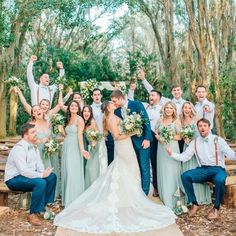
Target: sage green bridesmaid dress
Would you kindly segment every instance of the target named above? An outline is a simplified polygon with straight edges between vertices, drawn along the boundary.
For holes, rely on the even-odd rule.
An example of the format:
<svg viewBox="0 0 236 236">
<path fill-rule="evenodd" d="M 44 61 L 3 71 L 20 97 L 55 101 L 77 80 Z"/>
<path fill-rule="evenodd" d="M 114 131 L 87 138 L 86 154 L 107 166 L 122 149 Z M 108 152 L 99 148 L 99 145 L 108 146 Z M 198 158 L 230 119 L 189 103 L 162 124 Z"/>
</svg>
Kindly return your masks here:
<svg viewBox="0 0 236 236">
<path fill-rule="evenodd" d="M 76 123 L 71 125 L 65 128 L 66 134 L 62 149 L 62 162 L 61 166 L 62 188 L 62 204 L 66 207 L 72 202 L 80 195 L 84 192 L 85 187 L 84 186 L 84 166 L 83 157 L 80 150 L 78 138 L 78 129 Z"/>
<path fill-rule="evenodd" d="M 178 199 L 175 199 L 173 196 L 179 187 L 181 187 L 181 162 L 175 160 L 169 156 L 166 150 L 167 146 L 171 148 L 174 152 L 179 153 L 179 148 L 178 141 L 174 140 L 173 140 L 168 144 L 163 144 L 160 142 L 158 142 L 157 155 L 157 174 L 158 190 L 160 198 L 166 206 L 170 207 L 172 209 L 175 207 Z M 175 132 L 173 133 L 177 133 L 177 129 L 176 124 L 172 123 L 167 126 Z M 156 128 L 158 132 L 163 126 L 163 124 L 158 124 Z"/>
</svg>

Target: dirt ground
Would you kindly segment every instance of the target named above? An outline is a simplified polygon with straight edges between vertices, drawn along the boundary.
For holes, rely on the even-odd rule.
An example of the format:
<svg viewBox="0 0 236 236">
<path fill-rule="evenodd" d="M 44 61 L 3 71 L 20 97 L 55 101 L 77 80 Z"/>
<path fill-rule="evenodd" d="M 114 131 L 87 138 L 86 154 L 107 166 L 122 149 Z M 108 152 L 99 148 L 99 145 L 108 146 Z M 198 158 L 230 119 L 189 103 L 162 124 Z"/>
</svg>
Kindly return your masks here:
<svg viewBox="0 0 236 236">
<path fill-rule="evenodd" d="M 206 219 L 208 212 L 211 208 L 211 206 L 202 206 L 199 211 L 196 217 L 192 218 L 188 218 L 186 214 L 181 216 L 177 218 L 177 223 L 184 235 L 189 236 L 229 236 L 233 235 L 236 236 L 236 209 L 230 209 L 223 206 L 221 209 L 221 216 L 219 220 L 211 222 Z M 11 209 L 7 214 L 1 216 L 0 221 L 0 236 L 39 236 L 54 235 L 57 228 L 53 226 L 53 222 L 49 220 L 44 220 L 42 226 L 33 227 L 28 223 L 26 219 L 28 212 L 19 208 L 19 195 L 11 195 L 9 201 Z"/>
</svg>

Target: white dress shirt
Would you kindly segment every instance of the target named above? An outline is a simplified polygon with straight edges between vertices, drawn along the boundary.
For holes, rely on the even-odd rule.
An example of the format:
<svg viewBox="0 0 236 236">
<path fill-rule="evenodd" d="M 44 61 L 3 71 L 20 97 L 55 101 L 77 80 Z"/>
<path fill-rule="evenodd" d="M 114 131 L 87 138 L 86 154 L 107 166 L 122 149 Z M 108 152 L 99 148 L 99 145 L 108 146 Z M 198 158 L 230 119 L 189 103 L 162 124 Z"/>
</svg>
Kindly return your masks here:
<svg viewBox="0 0 236 236">
<path fill-rule="evenodd" d="M 31 61 L 28 65 L 27 70 L 27 79 L 29 87 L 31 91 L 31 105 L 38 105 L 42 99 L 48 99 L 50 102 L 51 105 L 53 100 L 54 95 L 57 90 L 57 86 L 55 84 L 48 86 L 43 85 L 41 84 L 37 84 L 34 79 L 33 70 L 33 64 Z M 59 75 L 60 77 L 64 76 L 64 69 L 60 69 L 60 73 Z"/>
<path fill-rule="evenodd" d="M 147 112 L 150 122 L 151 126 L 151 129 L 154 133 L 155 131 L 155 127 L 157 122 L 160 117 L 160 114 L 162 106 L 160 104 L 152 105 L 151 105 L 147 103 L 143 103 L 144 106 Z"/>
<path fill-rule="evenodd" d="M 101 108 L 102 103 L 100 103 L 98 104 L 93 102 L 91 106 L 93 111 L 93 116 L 96 122 L 98 128 L 101 133 L 103 133 L 103 116 Z"/>
<path fill-rule="evenodd" d="M 6 165 L 5 169 L 5 173 L 4 180 L 5 182 L 15 177 L 16 176 L 20 175 L 24 176 L 28 178 L 43 178 L 44 166 L 41 160 L 40 154 L 38 148 L 30 144 L 24 139 L 22 139 L 13 147 L 9 154 Z"/>
<path fill-rule="evenodd" d="M 216 136 L 212 134 L 209 134 L 208 137 L 204 138 L 200 136 L 199 135 L 196 139 L 196 150 L 195 147 L 194 140 L 192 141 L 191 142 L 187 148 L 182 154 L 172 153 L 172 157 L 177 160 L 184 162 L 189 161 L 192 157 L 197 158 L 197 159 L 199 166 L 205 165 L 208 166 L 216 166 L 216 160 L 215 143 L 214 143 L 216 139 L 215 138 Z M 232 160 L 236 160 L 236 156 L 235 153 L 229 146 L 223 138 L 219 137 L 217 139 L 218 162 L 218 166 L 225 168 L 225 156 L 228 158 Z"/>
<path fill-rule="evenodd" d="M 150 94 L 153 89 L 154 89 L 152 85 L 145 79 L 143 80 L 142 81 L 142 82 L 145 88 L 149 94 Z M 170 99 L 163 96 L 162 96 L 160 100 L 160 105 L 164 106 L 168 101 L 172 101 Z"/>
<path fill-rule="evenodd" d="M 206 98 L 201 102 L 197 102 L 195 106 L 196 112 L 197 112 L 197 116 L 200 118 L 205 118 L 209 120 L 211 124 L 211 129 L 213 128 L 214 124 L 213 119 L 214 121 L 215 106 L 212 102 L 208 101 Z M 207 106 L 205 105 L 209 106 L 210 110 L 209 112 L 205 112 L 204 110 L 204 106 Z"/>
<path fill-rule="evenodd" d="M 181 98 L 178 99 L 174 98 L 171 100 L 176 106 L 177 112 L 177 116 L 179 116 L 180 115 L 183 104 L 187 101 L 181 97 Z"/>
</svg>

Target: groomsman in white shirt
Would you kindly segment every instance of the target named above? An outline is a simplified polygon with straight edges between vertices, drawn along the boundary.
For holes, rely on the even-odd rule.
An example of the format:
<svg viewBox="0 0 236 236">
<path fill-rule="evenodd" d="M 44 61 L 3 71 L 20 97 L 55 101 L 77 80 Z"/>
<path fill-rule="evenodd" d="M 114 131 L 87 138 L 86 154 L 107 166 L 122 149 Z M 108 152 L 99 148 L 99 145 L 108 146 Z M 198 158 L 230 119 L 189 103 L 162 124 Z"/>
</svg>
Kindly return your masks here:
<svg viewBox="0 0 236 236">
<path fill-rule="evenodd" d="M 36 145 L 36 141 L 37 141 L 35 125 L 26 123 L 22 126 L 21 130 L 22 138 L 13 148 L 10 152 L 6 163 L 4 181 L 10 190 L 32 192 L 31 204 L 30 209 L 30 213 L 27 218 L 29 222 L 33 225 L 37 226 L 41 225 L 41 221 L 38 215 L 45 211 L 45 206 L 50 203 L 54 203 L 54 199 L 56 184 L 56 176 L 49 167 L 45 170 L 41 159 L 39 151 Z"/>
<path fill-rule="evenodd" d="M 49 75 L 46 73 L 42 74 L 40 78 L 39 79 L 40 83 L 38 85 L 35 81 L 33 73 L 33 64 L 36 60 L 37 62 L 37 56 L 33 55 L 32 55 L 29 63 L 27 69 L 27 79 L 29 87 L 31 91 L 31 105 L 38 105 L 42 99 L 46 99 L 49 100 L 51 105 L 52 105 L 53 98 L 56 91 L 57 91 L 57 87 L 55 84 L 51 85 L 49 85 L 50 81 Z M 64 71 L 62 62 L 57 62 L 57 66 L 59 69 L 59 75 L 60 77 L 64 76 Z"/>
<path fill-rule="evenodd" d="M 92 91 L 92 96 L 93 102 L 91 106 L 93 111 L 93 115 L 98 127 L 99 131 L 103 133 L 103 115 L 101 107 L 102 103 L 101 101 L 102 97 L 102 93 L 100 89 L 96 88 Z M 106 138 L 106 141 L 105 141 L 107 149 L 108 165 L 114 160 L 114 141 L 110 132 Z"/>
<path fill-rule="evenodd" d="M 187 171 L 183 173 L 181 177 L 184 188 L 186 193 L 188 197 L 188 202 L 192 204 L 192 208 L 189 212 L 190 217 L 194 216 L 199 208 L 197 200 L 194 192 L 193 183 L 198 183 L 213 182 L 215 186 L 215 197 L 214 207 L 207 216 L 209 220 L 217 219 L 219 215 L 220 204 L 222 203 L 225 191 L 225 182 L 227 175 L 225 168 L 225 156 L 230 159 L 236 160 L 236 156 L 234 151 L 229 147 L 225 140 L 211 133 L 210 123 L 208 119 L 203 118 L 197 121 L 198 130 L 200 135 L 193 140 L 182 154 L 175 153 L 174 154 L 170 148 L 166 149 L 169 155 L 176 160 L 186 162 L 192 158 L 196 158 L 198 163 L 199 167 Z"/>
<path fill-rule="evenodd" d="M 201 85 L 199 85 L 196 90 L 196 94 L 198 101 L 195 106 L 196 111 L 199 118 L 205 118 L 209 120 L 211 125 L 211 129 L 213 129 L 214 125 L 214 121 L 215 105 L 206 98 L 207 96 L 207 91 L 205 86 Z"/>
</svg>

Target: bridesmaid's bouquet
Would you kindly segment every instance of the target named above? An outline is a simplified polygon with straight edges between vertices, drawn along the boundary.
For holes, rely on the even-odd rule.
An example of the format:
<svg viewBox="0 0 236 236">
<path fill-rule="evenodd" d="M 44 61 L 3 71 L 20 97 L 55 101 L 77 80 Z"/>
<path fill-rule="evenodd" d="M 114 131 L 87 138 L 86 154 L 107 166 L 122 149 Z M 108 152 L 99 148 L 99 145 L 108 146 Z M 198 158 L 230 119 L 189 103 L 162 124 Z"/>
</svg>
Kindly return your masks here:
<svg viewBox="0 0 236 236">
<path fill-rule="evenodd" d="M 64 76 L 60 76 L 55 79 L 55 84 L 59 85 L 60 84 L 66 85 L 67 83 L 67 81 L 65 77 Z"/>
<path fill-rule="evenodd" d="M 132 134 L 136 134 L 139 138 L 142 135 L 143 131 L 143 127 L 144 121 L 140 114 L 134 112 L 130 115 L 129 115 L 123 120 L 121 122 L 122 133 L 125 134 L 129 135 Z"/>
<path fill-rule="evenodd" d="M 96 144 L 100 141 L 101 141 L 102 137 L 103 137 L 102 133 L 97 130 L 91 129 L 89 131 L 88 129 L 85 133 L 86 136 L 88 140 L 89 144 L 92 148 L 95 147 Z"/>
<path fill-rule="evenodd" d="M 192 124 L 187 126 L 182 126 L 181 130 L 180 131 L 180 135 L 183 139 L 188 138 L 191 140 L 192 140 L 195 134 L 195 126 Z"/>
<path fill-rule="evenodd" d="M 15 87 L 18 87 L 22 89 L 24 86 L 22 81 L 18 78 L 14 76 L 9 77 L 11 78 L 5 79 L 4 78 L 4 83 L 9 84 L 9 85 L 11 89 Z"/>
<path fill-rule="evenodd" d="M 60 132 L 58 128 L 59 125 L 63 125 L 64 127 L 64 118 L 63 116 L 59 114 L 55 114 L 51 119 L 51 124 L 53 129 L 53 133 L 55 134 L 59 134 Z"/>
<path fill-rule="evenodd" d="M 58 153 L 59 147 L 60 146 L 58 142 L 55 138 L 54 138 L 51 139 L 44 144 L 44 150 L 43 148 L 44 157 L 52 157 L 57 151 Z"/>
<path fill-rule="evenodd" d="M 175 135 L 173 131 L 174 130 L 169 127 L 162 127 L 160 130 L 160 134 L 159 139 L 162 143 L 167 144 L 169 144 L 171 140 L 173 140 Z"/>
</svg>

